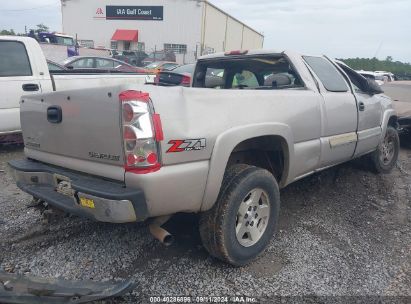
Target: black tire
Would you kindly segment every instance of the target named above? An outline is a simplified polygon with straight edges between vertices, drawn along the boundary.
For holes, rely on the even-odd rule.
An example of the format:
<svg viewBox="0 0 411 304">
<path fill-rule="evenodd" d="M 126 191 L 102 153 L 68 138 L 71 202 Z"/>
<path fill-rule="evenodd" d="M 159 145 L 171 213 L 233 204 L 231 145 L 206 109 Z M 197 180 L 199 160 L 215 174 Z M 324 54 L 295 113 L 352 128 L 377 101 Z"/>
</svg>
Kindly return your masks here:
<svg viewBox="0 0 411 304">
<path fill-rule="evenodd" d="M 391 171 L 396 165 L 398 159 L 400 148 L 400 142 L 398 133 L 396 129 L 392 126 L 388 126 L 387 129 L 386 134 L 383 140 L 375 151 L 370 154 L 370 159 L 372 170 L 377 173 L 381 173 L 386 174 L 391 172 Z M 392 153 L 389 153 L 389 157 L 385 156 L 387 152 L 387 148 L 389 151 L 392 147 Z"/>
<path fill-rule="evenodd" d="M 266 249 L 276 230 L 278 221 L 280 205 L 280 195 L 278 185 L 274 177 L 269 171 L 259 168 L 243 164 L 239 164 L 229 168 L 225 174 L 219 196 L 215 204 L 212 209 L 202 214 L 200 220 L 200 234 L 204 246 L 211 255 L 223 261 L 236 266 L 242 266 L 247 264 L 254 259 Z M 249 246 L 243 246 L 238 239 L 236 234 L 237 216 L 240 206 L 255 189 L 263 192 L 264 200 L 269 207 L 268 217 L 264 222 L 264 228 L 259 239 L 256 243 Z M 254 210 L 256 218 L 258 217 L 257 211 Z M 263 204 L 260 198 L 259 205 Z M 256 226 L 261 223 L 256 221 Z"/>
</svg>

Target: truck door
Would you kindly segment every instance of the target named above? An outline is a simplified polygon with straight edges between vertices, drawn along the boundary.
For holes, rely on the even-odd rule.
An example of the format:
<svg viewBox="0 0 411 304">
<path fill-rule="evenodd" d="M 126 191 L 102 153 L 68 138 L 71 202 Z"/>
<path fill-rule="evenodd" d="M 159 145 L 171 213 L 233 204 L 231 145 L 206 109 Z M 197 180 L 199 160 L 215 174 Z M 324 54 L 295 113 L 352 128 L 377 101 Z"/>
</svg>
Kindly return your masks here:
<svg viewBox="0 0 411 304">
<path fill-rule="evenodd" d="M 0 90 L 1 94 L 0 99 L 0 133 L 13 133 L 21 130 L 20 125 L 19 103 L 21 96 L 32 93 L 36 93 L 41 91 L 40 81 L 33 74 L 28 54 L 25 45 L 19 41 L 15 41 L 11 40 L 0 40 Z"/>
<path fill-rule="evenodd" d="M 323 98 L 321 126 L 321 145 L 320 168 L 325 167 L 348 160 L 353 157 L 357 141 L 357 111 L 356 100 L 351 92 L 348 84 L 336 67 L 325 58 L 323 57 L 304 56 L 303 58 L 314 75 L 318 84 L 319 91 Z"/>
<path fill-rule="evenodd" d="M 368 85 L 367 80 L 349 67 L 342 63 L 338 62 L 338 65 L 348 77 L 352 85 L 352 90 L 357 101 L 358 111 L 358 141 L 355 156 L 358 156 L 374 150 L 378 145 L 380 141 L 382 129 L 381 126 L 382 108 L 380 96 L 376 95 L 370 95 L 367 91 Z"/>
</svg>

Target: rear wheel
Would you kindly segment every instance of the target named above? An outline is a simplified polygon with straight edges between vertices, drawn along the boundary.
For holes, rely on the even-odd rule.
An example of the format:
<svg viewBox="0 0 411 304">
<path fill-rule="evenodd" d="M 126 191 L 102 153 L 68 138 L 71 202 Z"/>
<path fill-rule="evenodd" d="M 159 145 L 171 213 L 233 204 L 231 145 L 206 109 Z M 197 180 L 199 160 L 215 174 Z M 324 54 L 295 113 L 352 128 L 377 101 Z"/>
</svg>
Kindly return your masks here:
<svg viewBox="0 0 411 304">
<path fill-rule="evenodd" d="M 398 159 L 399 152 L 400 148 L 400 143 L 398 133 L 396 129 L 392 126 L 388 126 L 385 136 L 383 140 L 375 151 L 371 153 L 370 157 L 373 170 L 379 173 L 389 173 L 395 166 Z"/>
<path fill-rule="evenodd" d="M 211 255 L 235 266 L 241 266 L 247 264 L 261 253 L 268 245 L 276 229 L 280 205 L 280 198 L 278 185 L 272 174 L 266 170 L 248 165 L 235 165 L 226 172 L 218 199 L 213 208 L 203 214 L 200 220 L 200 233 L 204 245 Z"/>
</svg>

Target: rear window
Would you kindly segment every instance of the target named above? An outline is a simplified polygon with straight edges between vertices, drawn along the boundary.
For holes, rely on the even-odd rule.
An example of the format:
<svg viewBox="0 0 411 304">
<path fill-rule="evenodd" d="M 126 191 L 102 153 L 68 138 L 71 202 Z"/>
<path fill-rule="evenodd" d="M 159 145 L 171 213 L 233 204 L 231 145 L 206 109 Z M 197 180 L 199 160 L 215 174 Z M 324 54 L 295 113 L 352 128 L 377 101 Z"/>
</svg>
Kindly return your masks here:
<svg viewBox="0 0 411 304">
<path fill-rule="evenodd" d="M 198 62 L 193 85 L 195 87 L 199 87 L 219 89 L 244 89 L 265 90 L 282 89 L 303 88 L 304 86 L 300 77 L 286 58 L 282 56 L 272 56 L 263 55 L 259 56 L 249 56 L 233 58 L 228 57 L 226 58 L 210 59 Z"/>
<path fill-rule="evenodd" d="M 328 91 L 335 92 L 347 92 L 348 88 L 347 84 L 343 77 L 340 73 L 329 61 L 324 58 L 320 57 L 304 56 L 304 59 L 321 81 L 324 86 Z"/>
<path fill-rule="evenodd" d="M 21 76 L 31 76 L 32 74 L 30 63 L 26 49 L 23 43 L 15 41 L 0 41 L 0 77 Z"/>
</svg>

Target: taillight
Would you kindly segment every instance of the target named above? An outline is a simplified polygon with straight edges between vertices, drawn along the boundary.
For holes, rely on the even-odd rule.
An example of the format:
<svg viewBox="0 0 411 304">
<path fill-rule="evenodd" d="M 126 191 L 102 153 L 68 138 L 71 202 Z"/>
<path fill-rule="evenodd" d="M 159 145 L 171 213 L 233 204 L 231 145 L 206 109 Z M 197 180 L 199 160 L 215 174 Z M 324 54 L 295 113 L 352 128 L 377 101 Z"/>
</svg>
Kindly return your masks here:
<svg viewBox="0 0 411 304">
<path fill-rule="evenodd" d="M 126 171 L 137 173 L 145 173 L 154 172 L 160 169 L 161 165 L 159 152 L 160 150 L 159 143 L 163 140 L 163 136 L 161 122 L 159 114 L 155 114 L 148 93 L 133 91 L 125 91 L 120 94 L 120 98 L 122 110 L 122 132 L 124 145 L 125 161 L 125 167 Z"/>
<path fill-rule="evenodd" d="M 182 79 L 181 84 L 183 86 L 191 86 L 191 77 L 186 75 L 184 75 Z"/>
<path fill-rule="evenodd" d="M 157 86 L 160 82 L 160 75 L 161 74 L 157 73 L 154 79 L 154 84 L 157 84 Z"/>
</svg>

